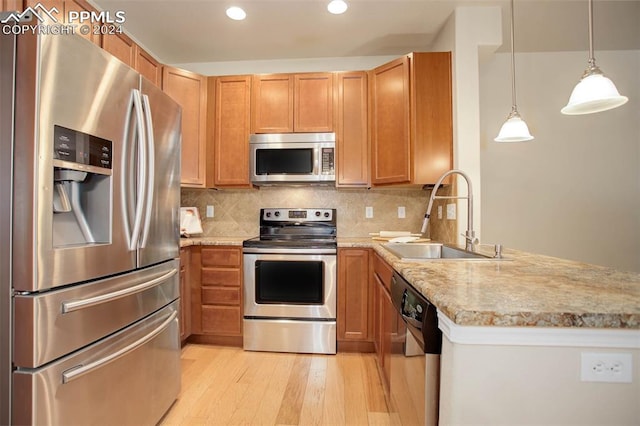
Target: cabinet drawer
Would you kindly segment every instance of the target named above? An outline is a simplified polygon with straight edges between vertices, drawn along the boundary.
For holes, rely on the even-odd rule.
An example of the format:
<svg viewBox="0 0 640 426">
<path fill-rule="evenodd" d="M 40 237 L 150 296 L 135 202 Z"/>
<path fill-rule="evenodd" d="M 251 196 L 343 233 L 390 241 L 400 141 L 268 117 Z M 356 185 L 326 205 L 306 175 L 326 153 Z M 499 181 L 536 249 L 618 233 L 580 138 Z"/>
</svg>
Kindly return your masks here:
<svg viewBox="0 0 640 426">
<path fill-rule="evenodd" d="M 237 335 L 241 334 L 241 329 L 242 319 L 240 307 L 202 305 L 202 331 L 206 333 L 210 333 L 218 335 Z"/>
<path fill-rule="evenodd" d="M 384 285 L 387 290 L 390 291 L 391 278 L 393 274 L 393 270 L 391 267 L 379 254 L 375 253 L 373 262 L 374 268 L 374 272 L 380 279 Z"/>
<path fill-rule="evenodd" d="M 240 287 L 241 281 L 240 269 L 230 269 L 208 268 L 202 268 L 202 276 L 201 274 L 202 285 L 217 286 L 223 286 Z"/>
<path fill-rule="evenodd" d="M 240 306 L 240 288 L 222 287 L 202 287 L 202 305 L 223 305 Z"/>
<path fill-rule="evenodd" d="M 203 266 L 232 267 L 240 267 L 241 263 L 241 251 L 239 248 L 231 247 L 229 248 L 203 248 L 201 254 L 202 267 Z"/>
</svg>

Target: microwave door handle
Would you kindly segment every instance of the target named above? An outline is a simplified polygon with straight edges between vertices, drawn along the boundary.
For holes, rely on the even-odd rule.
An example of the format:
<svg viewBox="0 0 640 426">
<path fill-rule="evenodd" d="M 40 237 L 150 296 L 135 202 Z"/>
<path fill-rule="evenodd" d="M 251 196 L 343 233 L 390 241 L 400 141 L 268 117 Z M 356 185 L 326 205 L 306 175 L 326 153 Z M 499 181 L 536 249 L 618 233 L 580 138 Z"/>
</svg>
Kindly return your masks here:
<svg viewBox="0 0 640 426">
<path fill-rule="evenodd" d="M 313 174 L 314 176 L 318 176 L 320 172 L 321 166 L 320 162 L 321 162 L 322 153 L 321 148 L 317 146 L 313 148 L 313 163 L 314 161 L 313 170 Z"/>
<path fill-rule="evenodd" d="M 148 238 L 151 219 L 151 214 L 153 206 L 155 171 L 155 150 L 154 131 L 150 104 L 148 95 L 142 95 L 146 134 L 146 158 L 143 160 L 147 166 L 146 173 L 146 195 L 144 203 L 144 214 L 142 234 L 140 248 L 146 247 Z"/>
<path fill-rule="evenodd" d="M 137 175 L 136 206 L 135 210 L 134 221 L 130 245 L 130 250 L 136 250 L 139 245 L 140 236 L 143 218 L 144 200 L 145 200 L 147 173 L 145 160 L 147 151 L 145 130 L 143 124 L 143 118 L 142 101 L 140 91 L 134 88 L 133 93 L 133 102 L 136 119 L 136 132 L 138 137 L 136 138 L 138 150 Z"/>
</svg>

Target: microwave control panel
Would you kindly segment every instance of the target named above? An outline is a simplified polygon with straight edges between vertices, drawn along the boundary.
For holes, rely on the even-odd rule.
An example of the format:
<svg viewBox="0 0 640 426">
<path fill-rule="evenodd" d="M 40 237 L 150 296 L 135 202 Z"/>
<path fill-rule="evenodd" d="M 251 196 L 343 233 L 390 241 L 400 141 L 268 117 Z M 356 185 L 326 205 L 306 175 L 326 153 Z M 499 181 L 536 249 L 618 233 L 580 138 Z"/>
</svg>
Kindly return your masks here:
<svg viewBox="0 0 640 426">
<path fill-rule="evenodd" d="M 321 173 L 330 175 L 334 174 L 335 170 L 335 161 L 334 148 L 322 148 L 322 168 Z"/>
</svg>

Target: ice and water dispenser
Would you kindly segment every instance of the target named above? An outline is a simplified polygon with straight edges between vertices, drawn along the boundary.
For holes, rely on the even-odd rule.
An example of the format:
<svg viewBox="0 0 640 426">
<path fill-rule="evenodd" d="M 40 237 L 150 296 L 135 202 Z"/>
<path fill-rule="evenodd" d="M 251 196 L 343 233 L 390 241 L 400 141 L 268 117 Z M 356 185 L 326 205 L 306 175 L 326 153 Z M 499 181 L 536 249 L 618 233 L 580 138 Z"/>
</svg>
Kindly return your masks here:
<svg viewBox="0 0 640 426">
<path fill-rule="evenodd" d="M 56 125 L 54 129 L 53 188 L 53 247 L 60 248 L 81 245 L 109 243 L 111 239 L 112 183 L 112 164 L 113 146 L 111 141 Z"/>
</svg>

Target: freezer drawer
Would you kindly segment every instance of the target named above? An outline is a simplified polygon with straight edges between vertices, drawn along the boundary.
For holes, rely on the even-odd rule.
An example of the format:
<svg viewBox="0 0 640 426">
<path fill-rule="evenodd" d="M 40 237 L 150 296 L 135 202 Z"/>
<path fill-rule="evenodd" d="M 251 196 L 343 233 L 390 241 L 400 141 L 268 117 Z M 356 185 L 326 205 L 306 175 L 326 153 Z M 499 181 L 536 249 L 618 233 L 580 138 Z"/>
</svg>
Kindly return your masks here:
<svg viewBox="0 0 640 426">
<path fill-rule="evenodd" d="M 155 425 L 176 399 L 180 389 L 180 351 L 178 313 L 178 300 L 163 309 L 110 337 L 39 369 L 20 369 L 13 373 L 14 398 L 13 403 L 13 424 L 60 425 L 74 424 L 81 425 Z"/>
<path fill-rule="evenodd" d="M 14 303 L 15 313 L 14 332 L 14 364 L 19 367 L 34 368 L 43 365 L 111 334 L 163 307 L 179 297 L 179 261 L 175 259 L 156 266 L 106 279 L 64 289 L 35 295 L 16 295 Z"/>
</svg>

